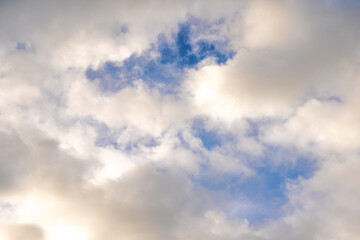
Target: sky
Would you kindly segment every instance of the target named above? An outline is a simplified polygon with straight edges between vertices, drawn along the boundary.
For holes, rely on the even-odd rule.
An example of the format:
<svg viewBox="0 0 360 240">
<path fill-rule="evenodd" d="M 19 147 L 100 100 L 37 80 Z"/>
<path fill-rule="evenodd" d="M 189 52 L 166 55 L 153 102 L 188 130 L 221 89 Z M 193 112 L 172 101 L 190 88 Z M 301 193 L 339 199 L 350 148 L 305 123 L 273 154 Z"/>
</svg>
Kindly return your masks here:
<svg viewBox="0 0 360 240">
<path fill-rule="evenodd" d="M 305 240 L 356 240 L 360 234 L 360 69 L 360 2 L 356 0 L 185 0 L 181 1 L 159 0 L 31 0 L 1 0 L 0 8 L 0 240 L 170 240 Z"/>
</svg>

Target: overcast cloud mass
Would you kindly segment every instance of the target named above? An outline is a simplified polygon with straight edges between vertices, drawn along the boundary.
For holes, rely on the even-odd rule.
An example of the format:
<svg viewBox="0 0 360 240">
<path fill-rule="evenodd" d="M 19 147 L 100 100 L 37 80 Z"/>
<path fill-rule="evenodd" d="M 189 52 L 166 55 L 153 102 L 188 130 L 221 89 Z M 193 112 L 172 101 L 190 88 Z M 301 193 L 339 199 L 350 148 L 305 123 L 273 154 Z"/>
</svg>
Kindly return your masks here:
<svg viewBox="0 0 360 240">
<path fill-rule="evenodd" d="M 155 0 L 76 0 L 0 0 L 0 240 L 200 240 L 357 240 L 360 235 L 360 26 L 360 2 L 355 0 L 222 0 L 185 0 L 181 1 Z"/>
</svg>

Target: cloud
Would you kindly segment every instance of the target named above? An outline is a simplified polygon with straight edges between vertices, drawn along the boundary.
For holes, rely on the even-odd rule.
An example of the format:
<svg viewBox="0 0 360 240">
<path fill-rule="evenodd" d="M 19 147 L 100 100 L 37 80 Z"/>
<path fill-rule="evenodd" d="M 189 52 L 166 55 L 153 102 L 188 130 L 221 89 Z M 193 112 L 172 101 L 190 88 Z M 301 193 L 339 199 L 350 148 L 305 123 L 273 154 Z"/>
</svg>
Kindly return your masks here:
<svg viewBox="0 0 360 240">
<path fill-rule="evenodd" d="M 313 178 L 303 181 L 298 185 L 292 187 L 290 198 L 289 208 L 293 214 L 288 216 L 278 223 L 270 227 L 261 234 L 269 239 L 286 239 L 289 237 L 293 239 L 315 238 L 324 239 L 356 239 L 358 234 L 358 212 L 355 208 L 358 197 L 358 189 L 355 183 L 359 180 L 355 173 L 358 163 L 358 157 L 353 156 L 346 159 L 337 160 L 332 159 L 324 163 L 322 167 L 319 171 Z"/>
<path fill-rule="evenodd" d="M 357 239 L 360 212 L 355 209 L 360 195 L 358 186 L 359 152 L 359 29 L 359 4 L 355 1 L 265 1 L 261 0 L 237 1 L 187 1 L 177 2 L 164 0 L 118 1 L 33 1 L 21 0 L 0 2 L 0 139 L 0 238 L 7 240 L 28 239 L 39 240 L 158 239 L 254 239 L 258 240 L 287 239 Z"/>
<path fill-rule="evenodd" d="M 1 231 L 0 232 L 0 236 L 5 240 L 18 240 L 26 238 L 26 239 L 33 240 L 40 240 L 44 239 L 42 230 L 36 226 L 30 225 L 3 225 L 1 226 L 0 227 Z"/>
</svg>

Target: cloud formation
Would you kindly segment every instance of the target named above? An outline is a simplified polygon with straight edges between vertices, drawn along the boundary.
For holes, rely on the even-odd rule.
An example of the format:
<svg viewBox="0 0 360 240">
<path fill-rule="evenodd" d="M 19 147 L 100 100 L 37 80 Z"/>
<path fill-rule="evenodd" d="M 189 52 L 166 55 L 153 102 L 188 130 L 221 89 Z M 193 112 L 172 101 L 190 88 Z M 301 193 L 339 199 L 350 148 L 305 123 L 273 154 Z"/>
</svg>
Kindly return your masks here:
<svg viewBox="0 0 360 240">
<path fill-rule="evenodd" d="M 131 240 L 194 239 L 226 240 L 237 239 L 269 240 L 282 239 L 358 239 L 360 212 L 356 209 L 360 198 L 359 175 L 360 112 L 358 107 L 360 86 L 358 67 L 360 34 L 358 27 L 360 6 L 357 1 L 304 0 L 188 1 L 177 2 L 164 0 L 118 1 L 67 1 L 19 0 L 0 3 L 0 168 L 0 239 L 69 240 L 127 239 Z"/>
</svg>

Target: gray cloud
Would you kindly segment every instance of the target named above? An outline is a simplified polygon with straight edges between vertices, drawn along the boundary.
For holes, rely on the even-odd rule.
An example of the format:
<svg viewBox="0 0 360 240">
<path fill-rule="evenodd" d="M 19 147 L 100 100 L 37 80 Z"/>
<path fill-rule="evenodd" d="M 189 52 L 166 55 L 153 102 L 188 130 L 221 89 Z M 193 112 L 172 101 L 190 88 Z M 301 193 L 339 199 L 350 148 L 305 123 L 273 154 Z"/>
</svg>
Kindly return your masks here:
<svg viewBox="0 0 360 240">
<path fill-rule="evenodd" d="M 3 231 L 1 233 L 5 235 L 0 235 L 4 240 L 19 240 L 23 239 L 36 240 L 40 240 L 44 239 L 44 236 L 42 230 L 37 226 L 31 225 L 27 225 L 23 224 L 25 225 L 0 225 L 0 229 Z"/>
</svg>

